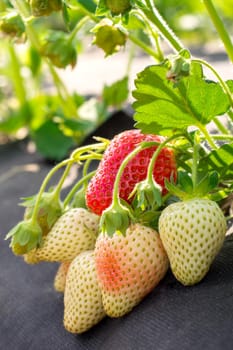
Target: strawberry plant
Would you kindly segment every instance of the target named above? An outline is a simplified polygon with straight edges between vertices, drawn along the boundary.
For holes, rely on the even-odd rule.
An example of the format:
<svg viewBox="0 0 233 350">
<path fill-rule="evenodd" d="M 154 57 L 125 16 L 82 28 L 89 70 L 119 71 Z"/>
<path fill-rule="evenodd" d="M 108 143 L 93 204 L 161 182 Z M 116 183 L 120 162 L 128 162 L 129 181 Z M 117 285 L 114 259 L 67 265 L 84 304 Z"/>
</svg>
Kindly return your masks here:
<svg viewBox="0 0 233 350">
<path fill-rule="evenodd" d="M 70 50 L 63 50 L 69 41 L 73 40 L 81 27 L 90 20 L 94 43 L 108 55 L 116 54 L 128 41 L 136 45 L 154 59 L 155 63 L 144 68 L 135 79 L 135 87 L 132 91 L 135 129 L 124 131 L 111 140 L 95 137 L 96 143 L 75 148 L 67 158 L 55 166 L 44 179 L 38 193 L 23 203 L 27 207 L 23 220 L 7 234 L 7 238 L 11 240 L 10 246 L 14 254 L 23 256 L 26 263 L 38 263 L 42 261 L 59 261 L 61 265 L 55 279 L 55 288 L 59 291 L 64 291 L 64 325 L 67 330 L 74 333 L 82 333 L 94 326 L 105 316 L 120 317 L 129 312 L 162 281 L 169 266 L 177 282 L 185 286 L 198 284 L 203 281 L 224 242 L 232 204 L 233 176 L 233 79 L 225 81 L 212 65 L 201 58 L 196 58 L 174 33 L 160 13 L 154 0 L 77 2 L 76 6 L 83 15 L 71 32 L 50 37 L 43 47 L 35 30 L 34 23 L 30 21 L 30 5 L 23 0 L 16 0 L 11 2 L 15 11 L 25 26 L 25 33 L 36 49 L 44 55 L 54 73 L 52 63 L 58 66 L 76 63 L 76 57 L 70 44 Z M 204 0 L 203 3 L 223 43 L 229 60 L 233 63 L 233 43 L 211 0 Z M 75 163 L 82 166 L 82 176 L 64 198 L 61 193 L 65 179 Z M 64 20 L 67 26 L 72 26 L 70 16 L 74 5 L 70 4 L 62 3 Z M 114 100 L 116 93 L 122 85 L 118 83 L 108 91 L 104 91 L 105 100 Z M 65 170 L 52 190 L 47 189 L 53 175 L 64 166 Z M 75 120 L 61 118 L 64 125 L 77 132 Z M 166 39 L 173 51 L 167 55 L 163 45 Z M 91 161 L 100 161 L 94 171 L 90 171 Z M 206 69 L 215 76 L 215 80 L 206 79 Z M 58 43 L 57 52 L 53 46 L 56 38 Z M 50 128 L 55 128 L 49 119 Z"/>
</svg>

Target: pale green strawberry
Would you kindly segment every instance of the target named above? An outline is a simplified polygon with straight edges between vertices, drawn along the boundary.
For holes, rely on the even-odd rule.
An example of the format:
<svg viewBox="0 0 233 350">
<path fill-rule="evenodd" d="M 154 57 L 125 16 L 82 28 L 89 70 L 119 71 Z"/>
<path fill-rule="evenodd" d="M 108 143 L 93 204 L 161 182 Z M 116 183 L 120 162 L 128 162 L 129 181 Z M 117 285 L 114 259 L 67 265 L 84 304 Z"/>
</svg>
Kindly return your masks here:
<svg viewBox="0 0 233 350">
<path fill-rule="evenodd" d="M 63 262 L 60 264 L 54 279 L 54 289 L 58 292 L 64 292 L 66 283 L 66 279 L 68 271 L 70 264 L 70 262 Z"/>
<path fill-rule="evenodd" d="M 219 206 L 213 201 L 206 199 L 192 199 L 185 201 L 174 203 L 165 208 L 160 217 L 159 222 L 159 232 L 164 246 L 167 252 L 173 272 L 178 281 L 185 285 L 192 285 L 201 281 L 208 271 L 214 259 L 222 246 L 226 232 L 226 220 Z"/>
<path fill-rule="evenodd" d="M 95 266 L 94 253 L 93 251 L 86 251 L 77 256 L 72 262 L 67 273 L 64 297 L 64 325 L 67 330 L 72 333 L 83 333 L 101 321 L 106 315 L 103 307 L 100 288 L 98 284 Z"/>
<path fill-rule="evenodd" d="M 73 208 L 64 213 L 56 222 L 43 241 L 41 248 L 36 249 L 33 253 L 33 261 L 49 261 L 51 262 L 56 261 L 61 262 L 68 261 L 72 261 L 77 255 L 86 250 L 94 249 L 95 244 L 98 231 L 99 220 L 99 216 L 96 215 L 83 208 Z"/>
<path fill-rule="evenodd" d="M 111 317 L 120 317 L 127 313 L 141 301 L 159 282 L 164 276 L 168 268 L 168 259 L 158 234 L 154 229 L 138 224 L 132 224 L 126 231 L 125 236 L 116 231 L 111 238 L 106 234 L 101 233 L 97 240 L 95 250 L 95 257 L 98 280 L 101 288 L 104 308 L 107 314 Z"/>
</svg>

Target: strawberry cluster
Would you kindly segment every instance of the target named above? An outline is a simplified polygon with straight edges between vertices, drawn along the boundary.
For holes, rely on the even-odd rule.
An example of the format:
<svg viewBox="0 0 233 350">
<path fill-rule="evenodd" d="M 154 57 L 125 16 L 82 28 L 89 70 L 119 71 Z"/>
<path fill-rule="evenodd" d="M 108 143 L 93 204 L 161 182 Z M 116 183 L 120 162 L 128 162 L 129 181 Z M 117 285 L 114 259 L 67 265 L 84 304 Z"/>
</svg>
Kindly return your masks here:
<svg viewBox="0 0 233 350">
<path fill-rule="evenodd" d="M 152 291 L 164 277 L 170 265 L 176 278 L 184 285 L 193 285 L 203 279 L 223 243 L 226 231 L 225 217 L 217 204 L 208 198 L 196 197 L 173 201 L 171 205 L 169 201 L 177 179 L 177 169 L 172 141 L 159 136 L 142 134 L 139 130 L 128 130 L 114 137 L 110 143 L 105 141 L 89 151 L 86 147 L 76 150 L 68 162 L 62 162 L 66 166 L 65 175 L 75 161 L 85 161 L 84 170 L 88 167 L 91 157 L 101 160 L 95 173 L 86 173 L 62 203 L 58 197 L 62 182 L 53 190 L 47 193 L 41 190 L 37 196 L 26 201 L 26 220 L 17 225 L 8 235 L 11 239 L 11 248 L 15 254 L 22 255 L 26 263 L 37 263 L 41 261 L 59 262 L 60 266 L 55 277 L 54 286 L 57 291 L 64 292 L 64 326 L 69 332 L 76 333 L 85 332 L 102 320 L 105 316 L 120 317 L 131 311 L 146 295 Z"/>
</svg>

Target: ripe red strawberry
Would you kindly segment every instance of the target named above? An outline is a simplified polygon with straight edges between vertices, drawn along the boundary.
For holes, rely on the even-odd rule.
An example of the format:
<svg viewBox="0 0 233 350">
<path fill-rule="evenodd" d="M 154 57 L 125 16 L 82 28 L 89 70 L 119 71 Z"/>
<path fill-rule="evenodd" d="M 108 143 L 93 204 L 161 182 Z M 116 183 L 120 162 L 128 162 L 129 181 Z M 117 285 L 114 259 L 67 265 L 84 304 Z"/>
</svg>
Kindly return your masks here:
<svg viewBox="0 0 233 350">
<path fill-rule="evenodd" d="M 77 256 L 72 262 L 69 268 L 67 275 L 64 299 L 64 326 L 69 332 L 76 333 L 83 333 L 103 319 L 106 315 L 103 308 L 101 294 L 97 279 L 95 266 L 94 253 L 93 251 L 86 251 Z"/>
<path fill-rule="evenodd" d="M 96 214 L 101 215 L 104 210 L 109 207 L 112 201 L 112 191 L 117 172 L 122 162 L 128 154 L 132 152 L 142 141 L 151 141 L 162 142 L 164 139 L 160 136 L 147 134 L 143 134 L 138 130 L 127 130 L 114 137 L 106 150 L 95 175 L 93 177 L 89 183 L 86 194 L 86 202 L 88 207 Z M 129 162 L 124 171 L 120 182 L 119 197 L 130 203 L 128 197 L 133 190 L 135 185 L 146 178 L 148 165 L 153 154 L 157 146 L 153 146 L 140 152 Z M 163 189 L 163 194 L 166 193 L 164 183 L 165 179 L 171 180 L 170 179 L 172 175 L 175 180 L 176 176 L 176 165 L 173 151 L 168 148 L 163 148 L 159 155 L 155 164 L 153 175 L 155 180 Z"/>
<path fill-rule="evenodd" d="M 125 236 L 116 232 L 110 237 L 101 233 L 98 238 L 96 243 L 95 252 L 96 269 L 99 282 L 101 289 L 104 308 L 107 314 L 111 317 L 120 317 L 127 313 L 141 301 L 159 282 L 164 276 L 168 267 L 168 259 L 158 234 L 154 229 L 138 224 L 133 224 L 127 230 Z"/>
<path fill-rule="evenodd" d="M 174 203 L 165 208 L 160 217 L 159 222 L 159 230 L 161 238 L 168 255 L 173 273 L 180 282 L 185 285 L 192 285 L 201 281 L 208 271 L 212 262 L 222 246 L 226 232 L 226 220 L 221 210 L 217 204 L 211 200 L 198 198 Z"/>
</svg>

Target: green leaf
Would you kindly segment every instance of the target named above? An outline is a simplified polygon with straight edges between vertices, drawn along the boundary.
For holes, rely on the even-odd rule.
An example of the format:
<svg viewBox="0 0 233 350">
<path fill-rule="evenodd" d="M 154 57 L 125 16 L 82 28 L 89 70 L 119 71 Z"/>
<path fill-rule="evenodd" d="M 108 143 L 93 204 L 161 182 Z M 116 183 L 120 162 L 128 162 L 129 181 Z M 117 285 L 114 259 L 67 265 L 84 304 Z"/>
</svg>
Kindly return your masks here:
<svg viewBox="0 0 233 350">
<path fill-rule="evenodd" d="M 205 174 L 199 179 L 199 181 L 194 190 L 194 194 L 198 197 L 202 197 L 208 194 L 213 190 L 216 192 L 219 181 L 219 177 L 217 172 L 215 171 L 213 171 L 213 172 Z"/>
<path fill-rule="evenodd" d="M 99 0 L 98 3 L 95 14 L 97 15 L 95 16 L 102 16 L 106 15 L 107 12 L 108 14 L 109 10 L 106 5 L 106 0 Z"/>
<path fill-rule="evenodd" d="M 78 4 L 79 3 L 90 12 L 95 13 L 96 9 L 96 5 L 94 1 L 90 0 L 78 0 Z"/>
<path fill-rule="evenodd" d="M 106 105 L 108 106 L 121 107 L 122 104 L 127 100 L 128 96 L 128 77 L 124 77 L 124 78 L 115 82 L 111 85 L 107 86 L 107 85 L 104 86 L 103 93 L 103 99 Z"/>
<path fill-rule="evenodd" d="M 199 164 L 199 169 L 203 171 L 203 172 L 207 172 L 216 171 L 219 175 L 220 178 L 219 181 L 231 180 L 232 182 L 233 174 L 233 142 L 231 143 L 222 145 L 222 146 L 217 149 L 210 152 L 207 156 L 202 158 Z"/>
<path fill-rule="evenodd" d="M 190 126 L 198 126 L 207 124 L 216 116 L 225 113 L 229 107 L 229 102 L 227 97 L 218 83 L 208 81 L 200 77 L 200 70 L 195 67 L 190 76 L 182 78 L 179 82 L 175 84 L 171 81 L 167 79 L 167 67 L 164 65 L 154 65 L 148 67 L 139 74 L 135 82 L 136 88 L 133 94 L 136 100 L 133 105 L 136 111 L 134 119 L 142 125 L 153 125 L 153 132 L 158 133 L 163 130 L 173 129 L 184 129 Z"/>
<path fill-rule="evenodd" d="M 178 174 L 178 184 L 182 187 L 180 188 L 186 192 L 191 193 L 193 190 L 193 183 L 191 178 L 187 173 L 183 171 L 179 171 Z"/>
<path fill-rule="evenodd" d="M 226 83 L 228 86 L 231 92 L 233 93 L 233 80 L 227 80 Z"/>
<path fill-rule="evenodd" d="M 39 128 L 33 133 L 32 138 L 34 139 L 37 148 L 46 158 L 59 161 L 65 157 L 70 149 L 74 143 L 73 139 L 64 135 L 62 131 L 60 130 L 59 125 L 51 120 L 48 120 Z"/>
<path fill-rule="evenodd" d="M 63 1 L 62 10 L 62 15 L 65 25 L 67 29 L 70 29 L 70 18 L 68 10 L 68 7 L 66 3 L 64 2 Z"/>
</svg>

